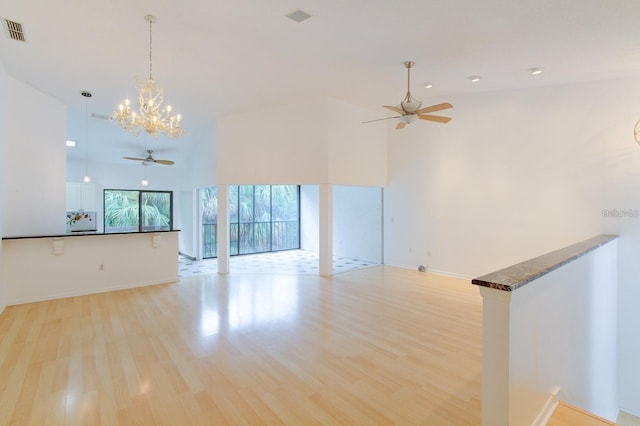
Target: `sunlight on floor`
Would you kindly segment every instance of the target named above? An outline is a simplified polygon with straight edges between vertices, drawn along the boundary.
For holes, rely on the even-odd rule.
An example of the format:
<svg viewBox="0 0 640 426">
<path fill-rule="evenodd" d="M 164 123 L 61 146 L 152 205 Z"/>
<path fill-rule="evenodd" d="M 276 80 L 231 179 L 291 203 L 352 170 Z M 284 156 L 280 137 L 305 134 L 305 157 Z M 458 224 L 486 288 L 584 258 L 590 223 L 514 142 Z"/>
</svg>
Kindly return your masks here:
<svg viewBox="0 0 640 426">
<path fill-rule="evenodd" d="M 303 250 L 289 250 L 285 251 L 265 253 L 252 255 L 232 256 L 230 260 L 230 273 L 238 273 L 280 274 L 303 275 L 318 275 L 319 267 L 319 259 L 316 253 Z M 209 259 L 194 261 L 180 255 L 179 262 L 179 278 L 183 278 L 196 275 L 217 274 L 217 259 Z M 339 273 L 378 265 L 377 263 L 364 260 L 336 256 L 333 260 L 333 273 Z"/>
</svg>

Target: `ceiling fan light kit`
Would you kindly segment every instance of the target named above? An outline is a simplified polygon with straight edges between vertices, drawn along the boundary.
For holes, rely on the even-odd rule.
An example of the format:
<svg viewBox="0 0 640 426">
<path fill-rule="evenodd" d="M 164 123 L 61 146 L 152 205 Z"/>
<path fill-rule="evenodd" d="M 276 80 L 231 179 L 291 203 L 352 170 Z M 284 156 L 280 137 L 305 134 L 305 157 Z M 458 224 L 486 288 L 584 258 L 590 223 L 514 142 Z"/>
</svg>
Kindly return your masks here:
<svg viewBox="0 0 640 426">
<path fill-rule="evenodd" d="M 400 115 L 363 122 L 367 123 L 389 119 L 398 118 L 398 123 L 395 130 L 401 129 L 418 119 L 442 123 L 446 123 L 450 121 L 450 117 L 437 116 L 427 114 L 430 113 L 454 107 L 449 103 L 443 103 L 422 108 L 422 102 L 414 98 L 410 91 L 410 70 L 414 65 L 414 61 L 405 61 L 404 65 L 407 70 L 407 93 L 401 102 L 396 106 L 384 105 L 384 107 Z"/>
<path fill-rule="evenodd" d="M 152 15 L 146 15 L 144 19 L 149 23 L 149 78 L 144 84 L 140 84 L 138 96 L 139 110 L 138 112 L 132 110 L 131 101 L 127 98 L 111 116 L 112 119 L 118 121 L 123 129 L 137 136 L 142 130 L 155 137 L 160 133 L 170 138 L 186 135 L 188 133 L 181 127 L 181 114 L 173 115 L 171 105 L 163 107 L 164 97 L 164 90 L 160 85 L 156 84 L 152 77 L 152 25 L 156 22 L 156 18 Z"/>
</svg>

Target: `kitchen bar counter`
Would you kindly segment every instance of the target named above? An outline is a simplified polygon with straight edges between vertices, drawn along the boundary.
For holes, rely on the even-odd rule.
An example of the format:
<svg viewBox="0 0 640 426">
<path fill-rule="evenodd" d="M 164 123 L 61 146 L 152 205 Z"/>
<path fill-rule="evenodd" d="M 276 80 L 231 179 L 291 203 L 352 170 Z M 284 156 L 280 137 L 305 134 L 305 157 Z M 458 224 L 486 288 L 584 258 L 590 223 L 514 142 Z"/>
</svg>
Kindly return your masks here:
<svg viewBox="0 0 640 426">
<path fill-rule="evenodd" d="M 123 289 L 142 286 L 174 282 L 178 280 L 178 230 L 163 231 L 106 233 L 89 232 L 49 235 L 12 236 L 2 238 L 2 266 L 0 270 L 7 297 L 8 305 Z"/>
<path fill-rule="evenodd" d="M 505 268 L 495 272 L 473 279 L 472 284 L 504 291 L 513 291 L 586 254 L 618 238 L 618 235 L 599 235 L 583 241 L 551 252 Z"/>
<path fill-rule="evenodd" d="M 180 230 L 173 229 L 175 230 L 160 230 L 138 231 L 112 232 L 83 231 L 60 234 L 34 235 L 29 235 L 7 236 L 2 237 L 2 240 L 31 239 L 36 238 L 64 238 L 68 237 L 89 236 L 115 235 L 136 234 L 147 234 L 169 232 L 179 232 Z"/>
</svg>

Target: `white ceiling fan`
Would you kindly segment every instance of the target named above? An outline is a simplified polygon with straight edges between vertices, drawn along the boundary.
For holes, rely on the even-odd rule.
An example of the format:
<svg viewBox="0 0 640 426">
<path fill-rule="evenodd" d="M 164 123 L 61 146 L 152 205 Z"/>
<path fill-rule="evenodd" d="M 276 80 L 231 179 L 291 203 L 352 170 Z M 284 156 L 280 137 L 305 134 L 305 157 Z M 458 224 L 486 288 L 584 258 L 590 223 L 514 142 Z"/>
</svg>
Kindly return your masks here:
<svg viewBox="0 0 640 426">
<path fill-rule="evenodd" d="M 414 64 L 412 61 L 405 61 L 404 65 L 407 69 L 407 92 L 405 98 L 396 106 L 384 105 L 383 107 L 400 114 L 395 116 L 363 122 L 366 123 L 397 118 L 400 120 L 395 129 L 401 129 L 417 119 L 442 123 L 447 123 L 452 119 L 449 117 L 430 115 L 430 113 L 447 109 L 454 107 L 449 103 L 443 103 L 423 108 L 421 108 L 422 102 L 417 100 L 411 95 L 410 88 L 410 71 Z"/>
<path fill-rule="evenodd" d="M 170 165 L 174 165 L 175 163 L 176 162 L 170 160 L 166 160 L 156 159 L 152 157 L 153 150 L 147 150 L 148 154 L 146 158 L 128 157 L 123 157 L 124 159 L 137 161 L 141 161 L 143 166 L 149 166 L 155 164 Z"/>
</svg>

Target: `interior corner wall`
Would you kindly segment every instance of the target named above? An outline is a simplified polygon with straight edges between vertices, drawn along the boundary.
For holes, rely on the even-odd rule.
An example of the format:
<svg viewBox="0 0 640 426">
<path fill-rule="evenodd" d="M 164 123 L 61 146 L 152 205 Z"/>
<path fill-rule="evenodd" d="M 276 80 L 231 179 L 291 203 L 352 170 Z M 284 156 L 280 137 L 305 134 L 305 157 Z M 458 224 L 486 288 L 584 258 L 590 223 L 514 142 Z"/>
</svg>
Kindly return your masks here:
<svg viewBox="0 0 640 426">
<path fill-rule="evenodd" d="M 335 99 L 329 98 L 327 102 L 328 108 L 328 164 L 329 182 L 340 185 L 382 187 L 386 185 L 387 173 L 387 139 L 384 123 L 380 122 L 363 124 L 363 122 L 369 120 L 377 113 L 373 110 L 367 109 Z"/>
<path fill-rule="evenodd" d="M 333 256 L 338 256 L 378 263 L 382 263 L 382 189 L 373 187 L 361 187 L 336 185 L 333 189 Z"/>
<path fill-rule="evenodd" d="M 197 234 L 202 231 L 197 228 L 199 221 L 199 197 L 198 189 L 217 185 L 218 181 L 216 129 L 216 124 L 212 122 L 199 133 L 194 133 L 189 136 L 195 138 L 196 142 L 193 149 L 181 163 L 177 164 L 179 195 L 178 214 L 180 220 L 174 224 L 180 229 L 179 238 L 179 251 L 191 257 L 197 257 L 200 252 Z"/>
<path fill-rule="evenodd" d="M 300 226 L 301 230 L 300 241 L 300 248 L 303 250 L 319 253 L 319 185 L 301 185 L 300 190 Z"/>
<path fill-rule="evenodd" d="M 197 204 L 199 200 L 197 196 L 199 193 L 197 189 L 180 189 L 179 203 L 177 207 L 180 214 L 179 227 L 180 231 L 179 238 L 179 252 L 196 259 L 199 255 L 199 251 L 196 246 L 196 239 L 195 235 L 197 222 L 196 221 L 195 214 L 198 210 Z"/>
<path fill-rule="evenodd" d="M 5 152 L 5 147 L 8 142 L 8 137 L 6 132 L 7 126 L 6 118 L 8 97 L 6 84 L 7 78 L 2 64 L 0 61 L 0 239 L 5 235 L 5 211 L 8 205 L 6 201 L 6 179 L 3 171 L 7 169 L 7 158 Z M 0 241 L 0 313 L 4 310 L 8 303 L 7 293 L 2 266 L 2 242 Z"/>
<path fill-rule="evenodd" d="M 447 125 L 418 121 L 398 132 L 389 127 L 389 182 L 385 190 L 385 263 L 404 265 L 426 264 L 431 270 L 471 277 L 478 276 L 603 233 L 620 234 L 618 260 L 618 364 L 619 408 L 640 414 L 640 364 L 636 361 L 640 348 L 640 264 L 637 260 L 640 242 L 640 148 L 633 139 L 632 128 L 640 116 L 640 79 L 626 79 L 550 87 L 459 95 L 432 102 L 449 101 L 455 106 L 449 113 L 454 119 Z"/>
<path fill-rule="evenodd" d="M 328 182 L 327 163 L 327 101 L 319 98 L 276 107 L 222 117 L 217 121 L 216 150 L 218 177 L 218 184 L 314 184 Z"/>
<path fill-rule="evenodd" d="M 6 235 L 22 235 L 55 234 L 65 232 L 66 166 L 66 106 L 58 101 L 15 79 L 5 76 L 6 100 L 12 106 L 5 111 L 5 135 L 7 142 L 4 148 L 5 167 L 1 168 L 6 184 L 4 202 L 6 206 L 4 219 Z"/>
</svg>

